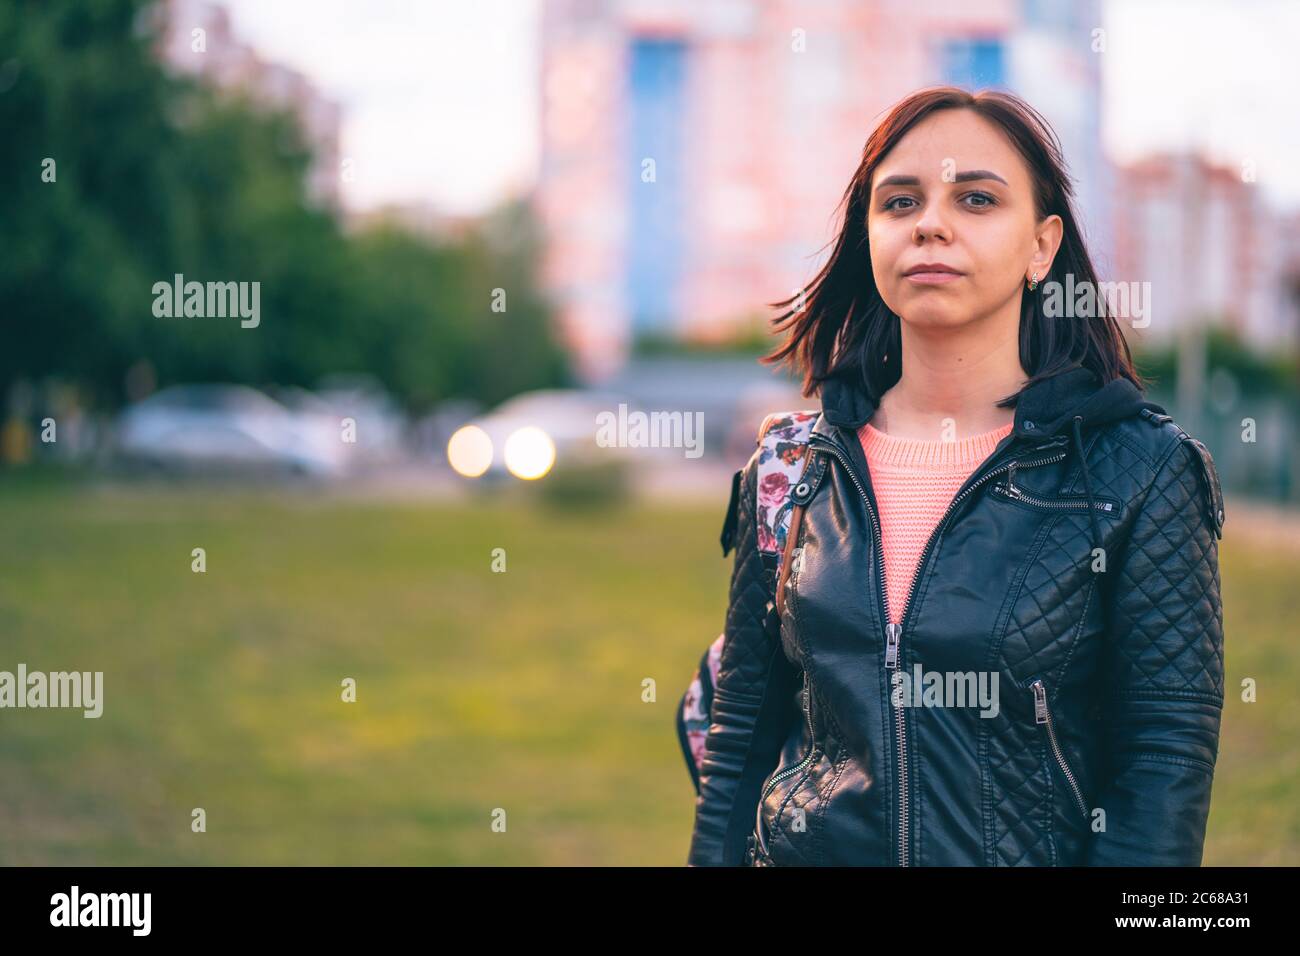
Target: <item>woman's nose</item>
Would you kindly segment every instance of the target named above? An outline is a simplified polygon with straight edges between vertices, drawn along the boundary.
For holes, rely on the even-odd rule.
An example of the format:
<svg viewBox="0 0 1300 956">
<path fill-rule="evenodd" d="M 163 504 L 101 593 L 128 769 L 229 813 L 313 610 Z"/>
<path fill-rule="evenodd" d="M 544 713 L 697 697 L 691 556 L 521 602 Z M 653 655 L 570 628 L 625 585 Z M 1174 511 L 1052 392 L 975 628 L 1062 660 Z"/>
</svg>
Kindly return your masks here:
<svg viewBox="0 0 1300 956">
<path fill-rule="evenodd" d="M 951 240 L 951 232 L 949 224 L 936 206 L 932 205 L 925 209 L 916 223 L 914 230 L 914 239 L 919 242 L 931 238 L 946 241 Z"/>
</svg>

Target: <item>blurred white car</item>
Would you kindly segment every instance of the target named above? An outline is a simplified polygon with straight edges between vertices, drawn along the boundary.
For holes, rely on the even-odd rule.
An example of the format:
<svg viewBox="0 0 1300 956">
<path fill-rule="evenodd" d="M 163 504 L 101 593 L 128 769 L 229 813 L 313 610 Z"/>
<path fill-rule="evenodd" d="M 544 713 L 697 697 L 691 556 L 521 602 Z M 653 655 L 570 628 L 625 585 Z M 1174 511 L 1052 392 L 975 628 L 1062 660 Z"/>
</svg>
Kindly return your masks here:
<svg viewBox="0 0 1300 956">
<path fill-rule="evenodd" d="M 349 418 L 355 425 L 355 443 L 350 450 L 356 458 L 370 464 L 396 461 L 406 455 L 407 416 L 374 376 L 362 374 L 332 374 L 321 379 L 314 397 L 331 410 L 336 423 Z"/>
<path fill-rule="evenodd" d="M 554 467 L 593 465 L 630 459 L 629 449 L 615 444 L 604 447 L 598 443 L 599 415 L 607 412 L 617 418 L 620 404 L 628 400 L 614 393 L 576 389 L 545 389 L 520 394 L 506 401 L 487 414 L 473 419 L 454 434 L 448 446 L 448 456 L 453 468 L 467 477 L 483 477 L 493 481 L 514 473 L 518 477 L 540 477 Z"/>
<path fill-rule="evenodd" d="M 317 414 L 294 413 L 258 390 L 241 385 L 200 384 L 168 387 L 125 409 L 119 421 L 116 447 L 121 457 L 162 467 L 177 468 L 201 466 L 281 470 L 303 475 L 330 476 L 343 472 L 347 462 L 347 446 L 341 439 L 337 422 Z"/>
</svg>

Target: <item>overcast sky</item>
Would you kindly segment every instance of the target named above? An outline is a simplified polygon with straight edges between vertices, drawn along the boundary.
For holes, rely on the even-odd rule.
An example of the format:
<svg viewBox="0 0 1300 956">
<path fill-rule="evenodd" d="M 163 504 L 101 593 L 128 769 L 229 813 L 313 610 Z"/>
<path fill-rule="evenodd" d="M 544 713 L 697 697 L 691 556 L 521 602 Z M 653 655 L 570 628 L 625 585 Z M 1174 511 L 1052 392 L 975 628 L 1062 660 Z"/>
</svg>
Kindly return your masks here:
<svg viewBox="0 0 1300 956">
<path fill-rule="evenodd" d="M 473 212 L 527 186 L 537 169 L 537 31 L 540 0 L 366 0 L 220 0 L 231 12 L 237 34 L 271 59 L 298 68 L 344 107 L 342 154 L 354 160 L 355 180 L 342 186 L 347 206 L 360 209 L 388 202 L 429 202 L 452 212 Z M 1254 159 L 1260 183 L 1276 204 L 1300 208 L 1300 136 L 1294 92 L 1300 87 L 1300 1 L 1282 0 L 1105 0 L 1102 12 L 1108 47 L 1103 55 L 1104 135 L 1109 153 L 1120 162 L 1153 150 L 1198 147 L 1238 169 L 1243 159 Z"/>
</svg>

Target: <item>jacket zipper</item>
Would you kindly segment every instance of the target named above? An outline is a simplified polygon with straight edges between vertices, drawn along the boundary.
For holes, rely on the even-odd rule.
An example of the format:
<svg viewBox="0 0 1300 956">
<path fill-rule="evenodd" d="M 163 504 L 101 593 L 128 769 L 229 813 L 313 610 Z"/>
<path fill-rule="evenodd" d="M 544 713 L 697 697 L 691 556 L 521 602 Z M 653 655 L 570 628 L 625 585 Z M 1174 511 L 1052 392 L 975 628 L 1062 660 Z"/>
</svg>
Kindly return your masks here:
<svg viewBox="0 0 1300 956">
<path fill-rule="evenodd" d="M 1034 695 L 1036 724 L 1045 725 L 1050 743 L 1056 759 L 1069 784 L 1081 814 L 1086 820 L 1088 816 L 1087 807 L 1075 778 L 1065 759 L 1054 731 L 1054 726 L 1048 705 L 1044 681 L 1040 677 L 1030 684 Z"/>
<path fill-rule="evenodd" d="M 994 491 L 1014 500 L 1022 500 L 1034 506 L 1051 509 L 1088 511 L 1089 503 L 1085 500 L 1067 500 L 1042 498 L 1014 484 L 1014 476 L 1016 464 L 1012 463 L 1005 482 L 1001 482 L 994 486 Z M 1097 499 L 1092 502 L 1098 511 L 1111 512 L 1115 509 L 1112 501 Z"/>
<path fill-rule="evenodd" d="M 962 500 L 990 479 L 1017 466 L 1031 467 L 1061 461 L 1067 456 L 1064 449 L 1041 458 L 1021 462 L 1014 460 L 986 471 L 973 480 L 952 499 L 928 540 L 919 559 L 906 597 L 900 622 L 896 624 L 889 621 L 883 562 L 881 534 L 876 510 L 847 455 L 839 443 L 818 432 L 813 432 L 809 438 L 812 443 L 824 448 L 841 463 L 867 505 L 872 525 L 882 617 L 885 622 L 886 652 L 885 667 L 892 670 L 898 667 L 902 636 L 911 610 L 911 598 L 921 577 L 927 559 L 949 516 Z M 904 708 L 895 709 L 895 720 L 900 782 L 899 817 L 899 866 L 909 866 L 909 817 Z"/>
</svg>

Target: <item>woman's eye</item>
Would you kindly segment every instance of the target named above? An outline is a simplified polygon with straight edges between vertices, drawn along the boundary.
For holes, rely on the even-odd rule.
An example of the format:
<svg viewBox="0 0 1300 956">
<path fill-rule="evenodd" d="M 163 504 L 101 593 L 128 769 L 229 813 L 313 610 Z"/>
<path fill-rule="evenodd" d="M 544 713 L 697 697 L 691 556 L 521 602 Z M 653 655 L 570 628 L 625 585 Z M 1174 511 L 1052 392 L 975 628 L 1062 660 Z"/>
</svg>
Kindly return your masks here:
<svg viewBox="0 0 1300 956">
<path fill-rule="evenodd" d="M 997 198 L 985 192 L 971 192 L 962 197 L 962 201 L 968 201 L 969 208 L 983 209 L 997 204 Z M 886 201 L 881 208 L 886 211 L 894 211 L 909 208 L 916 203 L 912 197 L 904 196 L 898 196 Z M 904 202 L 909 205 L 897 205 Z"/>
</svg>

